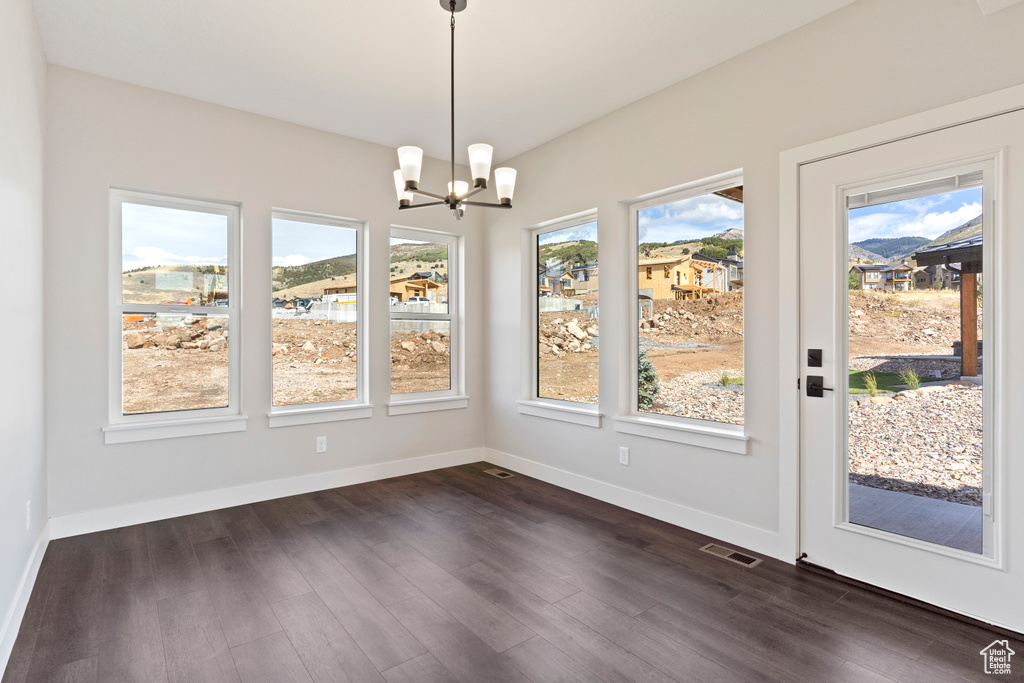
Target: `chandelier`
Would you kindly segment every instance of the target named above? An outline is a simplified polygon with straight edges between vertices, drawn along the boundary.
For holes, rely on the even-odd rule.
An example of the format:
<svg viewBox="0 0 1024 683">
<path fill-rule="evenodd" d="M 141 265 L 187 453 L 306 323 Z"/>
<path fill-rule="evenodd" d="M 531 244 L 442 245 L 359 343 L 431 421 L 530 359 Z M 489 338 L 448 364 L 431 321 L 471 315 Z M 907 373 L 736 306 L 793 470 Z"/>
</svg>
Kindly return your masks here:
<svg viewBox="0 0 1024 683">
<path fill-rule="evenodd" d="M 487 188 L 493 150 L 490 145 L 480 143 L 470 145 L 468 149 L 471 173 L 473 177 L 473 190 L 469 188 L 468 182 L 456 180 L 455 165 L 455 93 L 454 86 L 455 64 L 455 13 L 465 9 L 468 0 L 440 0 L 440 6 L 451 14 L 450 28 L 451 32 L 451 179 L 446 196 L 419 189 L 419 183 L 422 166 L 423 149 L 413 146 L 404 146 L 397 149 L 400 168 L 394 172 L 394 181 L 400 209 L 422 208 L 430 206 L 447 205 L 457 220 L 462 218 L 467 205 L 509 209 L 511 205 L 516 176 L 515 169 L 505 167 L 494 169 L 494 174 L 498 203 L 474 201 L 468 199 Z M 435 200 L 416 204 L 412 204 L 415 193 Z"/>
</svg>

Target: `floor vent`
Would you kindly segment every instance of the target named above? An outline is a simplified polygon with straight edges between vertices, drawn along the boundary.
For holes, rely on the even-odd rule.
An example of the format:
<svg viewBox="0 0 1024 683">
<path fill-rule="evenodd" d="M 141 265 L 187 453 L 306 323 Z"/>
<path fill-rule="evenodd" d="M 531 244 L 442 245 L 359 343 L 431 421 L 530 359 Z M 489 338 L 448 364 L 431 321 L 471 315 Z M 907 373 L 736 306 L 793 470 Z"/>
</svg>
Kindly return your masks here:
<svg viewBox="0 0 1024 683">
<path fill-rule="evenodd" d="M 756 566 L 762 562 L 762 560 L 722 546 L 711 543 L 699 549 L 702 551 L 717 556 L 745 567 L 752 567 Z"/>
<path fill-rule="evenodd" d="M 511 473 L 496 468 L 492 469 L 484 470 L 484 474 L 485 473 L 498 478 L 505 479 L 515 476 Z"/>
</svg>

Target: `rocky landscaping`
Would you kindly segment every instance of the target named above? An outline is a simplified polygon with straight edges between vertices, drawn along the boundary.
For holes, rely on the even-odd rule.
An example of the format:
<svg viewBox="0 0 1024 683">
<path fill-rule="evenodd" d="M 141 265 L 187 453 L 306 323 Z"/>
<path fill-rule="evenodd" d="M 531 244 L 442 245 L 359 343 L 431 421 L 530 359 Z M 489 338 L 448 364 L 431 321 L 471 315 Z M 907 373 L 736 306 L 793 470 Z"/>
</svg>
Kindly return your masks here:
<svg viewBox="0 0 1024 683">
<path fill-rule="evenodd" d="M 982 388 L 966 382 L 953 382 L 944 386 L 931 386 L 899 392 L 890 396 L 860 397 L 850 403 L 849 480 L 854 483 L 975 506 L 981 505 L 982 469 Z"/>
</svg>

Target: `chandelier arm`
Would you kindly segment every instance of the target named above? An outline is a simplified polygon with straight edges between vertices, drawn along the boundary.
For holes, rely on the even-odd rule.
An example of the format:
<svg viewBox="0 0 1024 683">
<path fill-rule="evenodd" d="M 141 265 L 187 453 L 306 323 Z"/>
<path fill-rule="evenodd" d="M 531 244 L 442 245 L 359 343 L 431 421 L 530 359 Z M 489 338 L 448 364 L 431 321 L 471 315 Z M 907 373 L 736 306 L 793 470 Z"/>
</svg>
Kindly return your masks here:
<svg viewBox="0 0 1024 683">
<path fill-rule="evenodd" d="M 507 204 L 503 204 L 487 202 L 471 201 L 461 201 L 458 203 L 470 206 L 478 206 L 494 208 L 511 209 L 511 203 Z"/>
<path fill-rule="evenodd" d="M 412 193 L 428 197 L 439 200 L 443 203 L 446 203 L 448 198 L 446 195 L 441 195 L 435 194 L 424 190 L 418 189 L 410 190 Z"/>
<path fill-rule="evenodd" d="M 399 205 L 399 210 L 413 209 L 447 204 L 447 201 L 435 201 L 431 202 L 423 203 L 419 204 Z"/>
<path fill-rule="evenodd" d="M 456 198 L 460 203 L 465 199 L 471 197 L 487 188 L 476 188 Z"/>
</svg>

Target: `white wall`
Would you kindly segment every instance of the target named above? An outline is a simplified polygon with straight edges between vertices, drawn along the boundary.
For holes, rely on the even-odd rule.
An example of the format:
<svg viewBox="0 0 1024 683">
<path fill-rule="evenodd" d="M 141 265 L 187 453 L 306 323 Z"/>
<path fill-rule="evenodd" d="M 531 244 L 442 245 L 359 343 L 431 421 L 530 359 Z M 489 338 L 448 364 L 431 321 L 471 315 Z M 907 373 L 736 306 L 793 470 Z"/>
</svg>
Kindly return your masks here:
<svg viewBox="0 0 1024 683">
<path fill-rule="evenodd" d="M 46 65 L 30 2 L 23 0 L 0 3 L 0 125 L 0 235 L 3 247 L 4 277 L 9 289 L 0 336 L 0 487 L 0 672 L 7 661 L 31 582 L 33 551 L 44 532 L 47 505 L 43 397 L 43 315 L 38 304 L 42 296 L 43 248 L 43 172 Z M 32 502 L 33 516 L 31 527 L 26 530 L 26 501 Z"/>
<path fill-rule="evenodd" d="M 602 118 L 507 162 L 519 170 L 515 211 L 494 216 L 488 227 L 488 301 L 505 312 L 488 318 L 490 408 L 487 441 L 493 459 L 640 508 L 732 542 L 792 560 L 792 547 L 780 549 L 778 358 L 799 351 L 780 347 L 779 270 L 795 267 L 796 253 L 779 253 L 779 154 L 786 149 L 1024 82 L 1019 36 L 1024 35 L 1024 4 L 983 18 L 976 2 L 964 0 L 864 0 Z M 746 424 L 751 440 L 749 455 L 737 455 L 616 433 L 610 417 L 616 415 L 621 386 L 617 361 L 627 337 L 629 303 L 624 292 L 633 270 L 627 268 L 628 214 L 619 202 L 741 167 L 745 179 Z M 521 273 L 520 229 L 593 207 L 598 208 L 601 275 L 600 411 L 607 417 L 599 430 L 519 414 L 521 338 L 520 292 L 508 287 L 508 273 Z M 617 464 L 617 446 L 631 446 L 630 467 Z M 502 453 L 526 460 L 503 459 Z"/>
<path fill-rule="evenodd" d="M 472 215 L 457 223 L 442 209 L 398 213 L 392 177 L 398 159 L 392 149 L 51 65 L 49 75 L 46 265 L 47 450 L 49 463 L 50 513 L 54 519 L 111 508 L 132 512 L 125 524 L 158 510 L 146 502 L 178 498 L 178 503 L 164 508 L 173 515 L 189 509 L 181 497 L 249 485 L 243 496 L 268 491 L 251 485 L 427 455 L 480 448 L 483 443 L 484 411 L 482 325 L 467 325 L 468 409 L 389 418 L 386 407 L 389 389 L 389 231 L 392 223 L 466 233 L 467 261 L 478 264 L 483 258 L 481 233 Z M 101 428 L 107 424 L 107 320 L 108 188 L 111 184 L 242 203 L 243 239 L 243 410 L 250 418 L 245 432 L 104 446 Z M 308 211 L 369 221 L 370 301 L 377 304 L 369 320 L 370 397 L 376 409 L 371 419 L 269 429 L 267 418 L 271 397 L 270 258 L 271 207 Z M 478 322 L 483 310 L 480 269 L 470 268 L 466 282 L 467 319 Z M 195 505 L 214 507 L 240 500 L 215 494 L 191 498 Z M 443 187 L 443 163 L 427 162 L 426 184 Z M 328 455 L 313 453 L 317 435 L 328 435 Z"/>
</svg>

